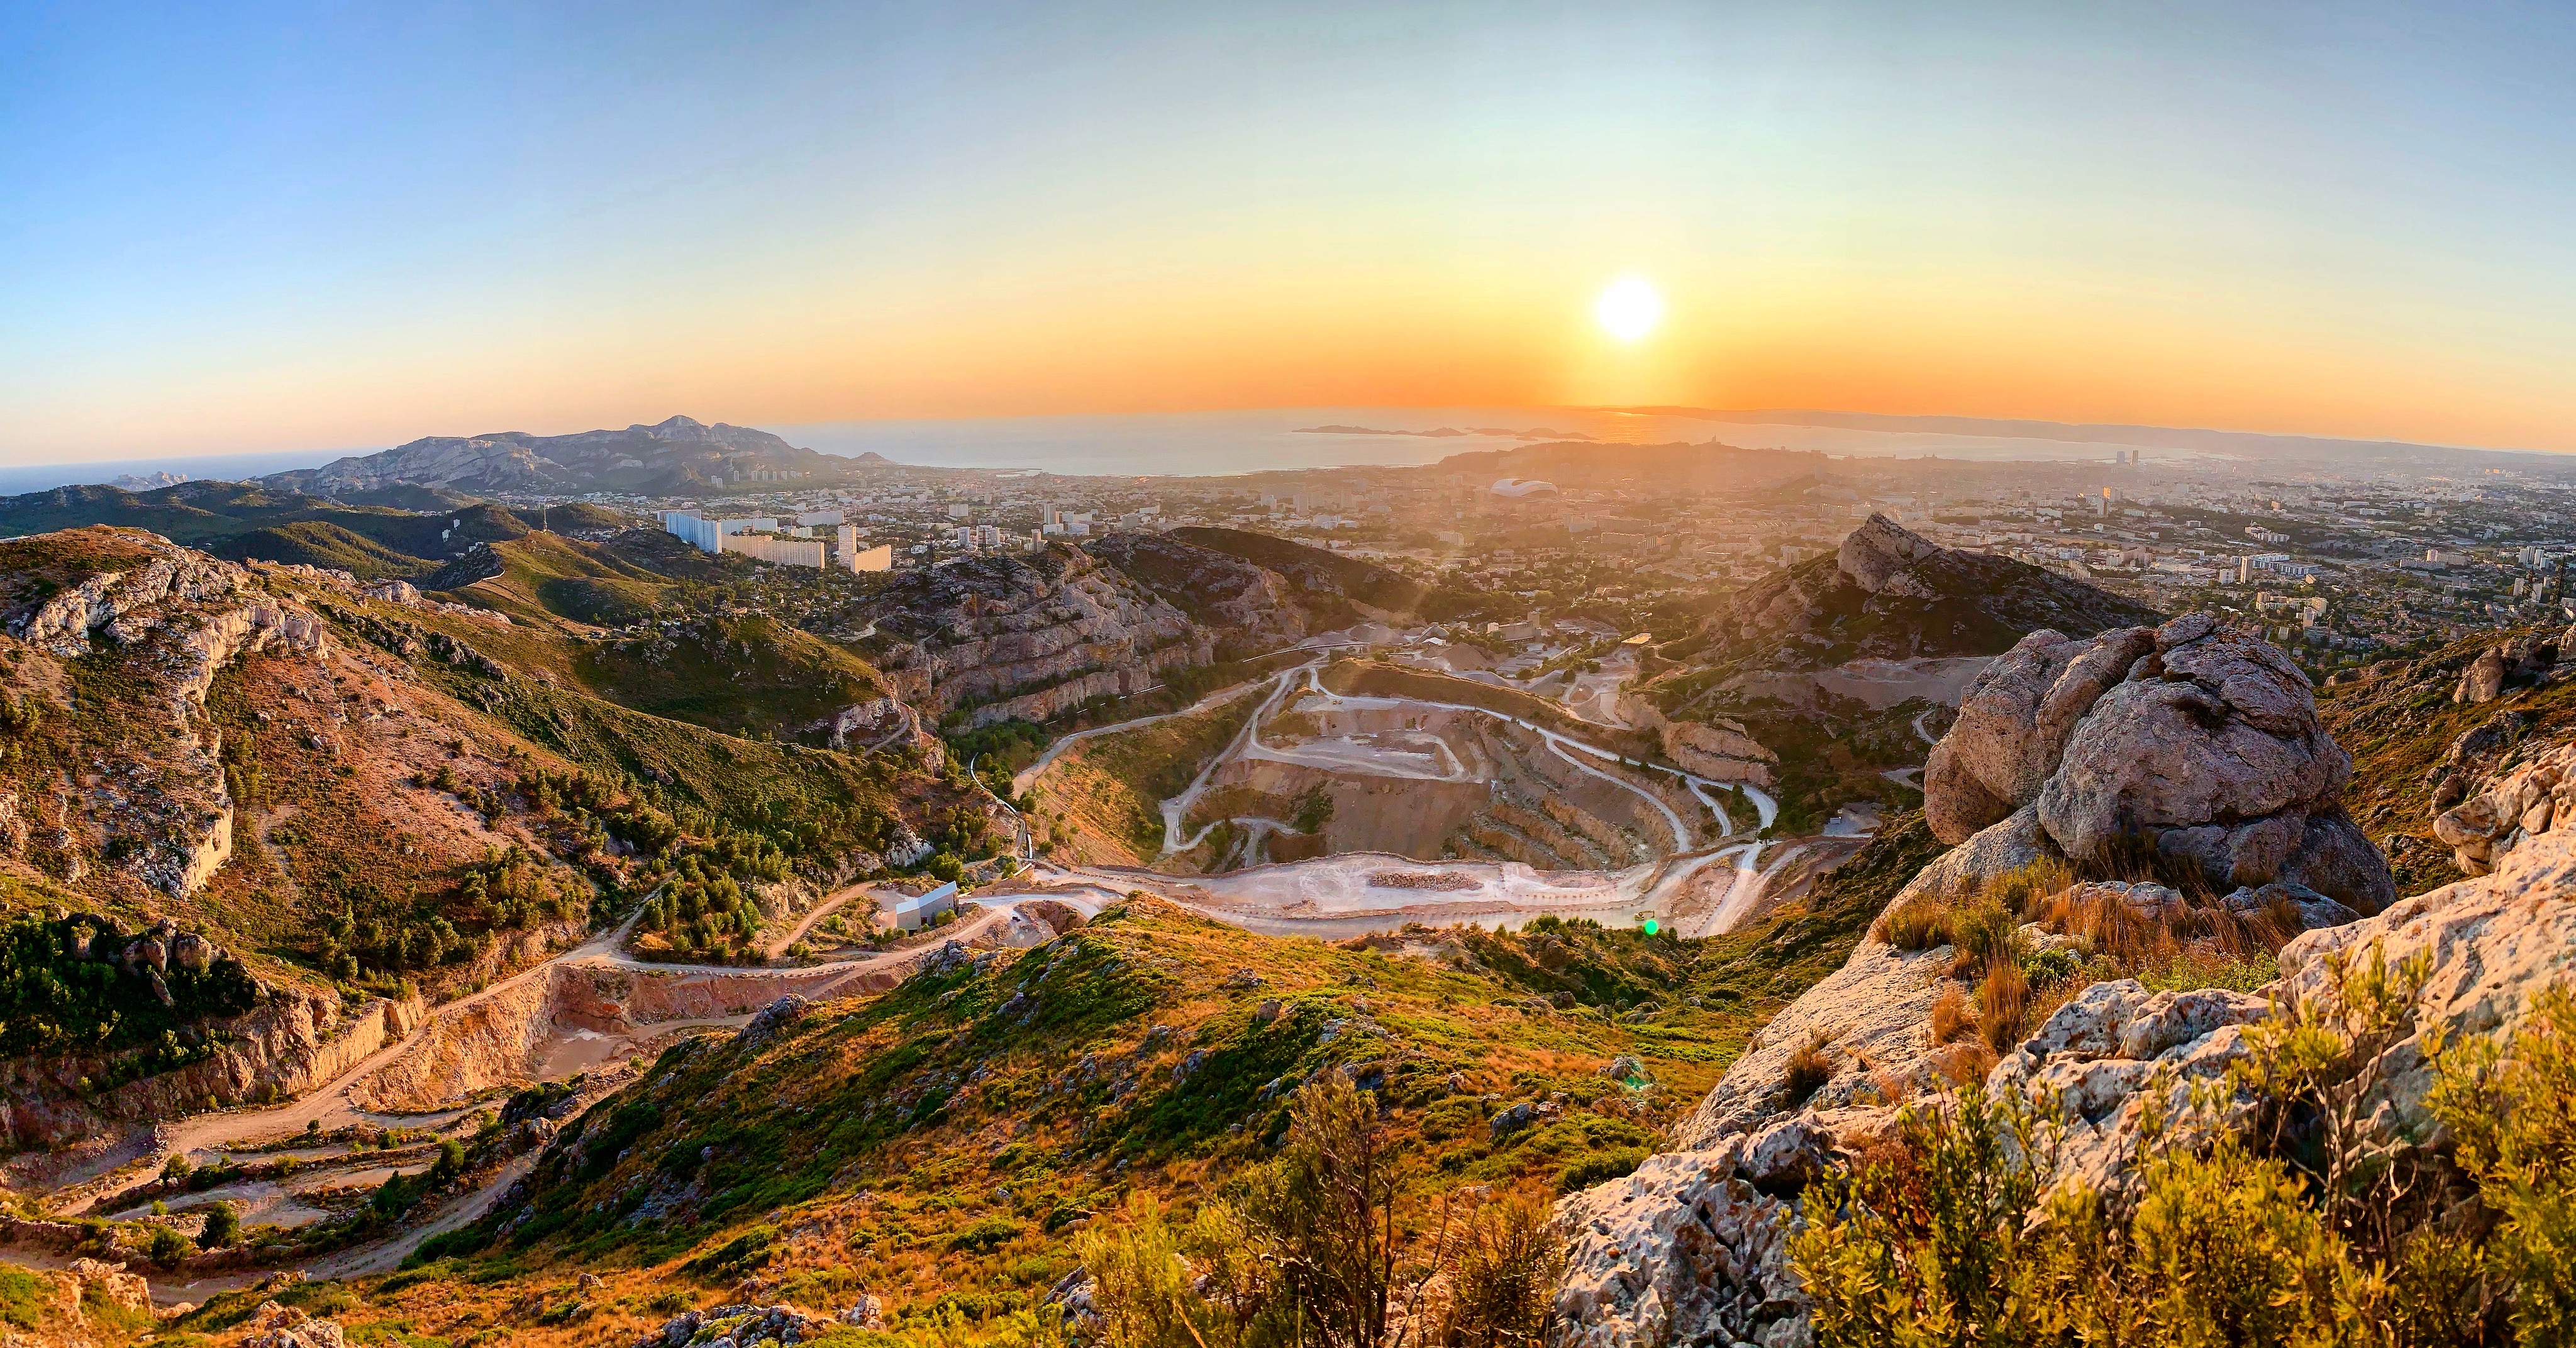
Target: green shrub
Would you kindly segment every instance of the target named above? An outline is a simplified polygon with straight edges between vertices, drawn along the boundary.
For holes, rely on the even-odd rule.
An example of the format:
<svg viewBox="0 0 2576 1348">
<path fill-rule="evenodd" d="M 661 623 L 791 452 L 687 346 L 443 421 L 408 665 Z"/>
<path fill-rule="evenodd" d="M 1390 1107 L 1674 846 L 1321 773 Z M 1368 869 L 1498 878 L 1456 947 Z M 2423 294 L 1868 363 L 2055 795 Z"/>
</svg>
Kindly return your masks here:
<svg viewBox="0 0 2576 1348">
<path fill-rule="evenodd" d="M 8 1263 L 0 1263 L 0 1323 L 31 1330 L 38 1328 L 45 1315 L 53 1293 L 52 1283 L 40 1275 Z"/>
<path fill-rule="evenodd" d="M 1951 944 L 1950 913 L 1946 906 L 1929 898 L 1918 897 L 1888 911 L 1882 920 L 1883 934 L 1887 942 L 1899 950 L 1914 952 Z"/>
<path fill-rule="evenodd" d="M 1633 1173 L 1649 1153 L 1642 1148 L 1633 1147 L 1591 1152 L 1579 1157 L 1562 1168 L 1557 1179 L 1557 1190 L 1560 1194 L 1569 1193 Z"/>
<path fill-rule="evenodd" d="M 189 1241 L 177 1231 L 167 1226 L 155 1226 L 147 1247 L 147 1257 L 155 1264 L 164 1268 L 174 1267 L 188 1253 Z"/>
<path fill-rule="evenodd" d="M 2523 1343 L 2576 1343 L 2576 998 L 2562 985 L 2544 993 L 2508 1051 L 2499 1051 L 2490 1040 L 2440 1056 L 2438 1082 L 2428 1104 L 2456 1140 L 2458 1160 L 2477 1182 L 2481 1202 L 2499 1218 L 2481 1256 L 2487 1277 L 2513 1290 L 2509 1315 Z"/>
<path fill-rule="evenodd" d="M 204 1225 L 197 1239 L 201 1248 L 212 1250 L 229 1246 L 237 1242 L 240 1232 L 238 1215 L 229 1202 L 217 1202 L 208 1209 Z"/>
</svg>

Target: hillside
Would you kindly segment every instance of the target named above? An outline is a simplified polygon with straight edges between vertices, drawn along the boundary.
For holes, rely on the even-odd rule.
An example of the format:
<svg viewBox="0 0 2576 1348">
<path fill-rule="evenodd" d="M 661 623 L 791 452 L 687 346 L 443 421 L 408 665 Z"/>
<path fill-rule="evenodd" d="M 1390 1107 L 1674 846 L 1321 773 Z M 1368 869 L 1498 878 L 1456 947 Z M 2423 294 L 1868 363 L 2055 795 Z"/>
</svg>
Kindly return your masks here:
<svg viewBox="0 0 2576 1348">
<path fill-rule="evenodd" d="M 136 492 L 104 485 L 73 486 L 0 499 L 0 534 L 19 536 L 98 525 L 144 529 L 233 561 L 268 560 L 348 570 L 366 579 L 417 578 L 480 543 L 523 537 L 537 524 L 506 509 L 453 494 L 411 487 L 389 499 L 384 493 L 359 494 L 366 500 L 331 498 L 267 484 L 200 481 Z M 615 527 L 623 519 L 594 506 L 578 505 L 553 511 L 557 528 Z"/>
<path fill-rule="evenodd" d="M 1386 621 L 1444 622 L 1486 615 L 1496 602 L 1485 595 L 1423 584 L 1378 564 L 1256 532 L 1218 527 L 1184 527 L 1171 530 L 1163 537 L 1195 548 L 1241 560 L 1280 576 L 1303 605 L 1316 612 L 1318 628 L 1343 625 L 1361 616 Z"/>
<path fill-rule="evenodd" d="M 1873 516 L 1828 555 L 1780 571 L 1732 596 L 1706 622 L 1701 638 L 1712 662 L 1720 667 L 1813 669 L 1863 658 L 1888 659 L 1997 655 L 2031 631 L 2049 627 L 2071 636 L 2088 636 L 2108 628 L 2158 623 L 2162 616 L 2121 597 L 2012 559 L 1939 547 L 1880 516 Z"/>
<path fill-rule="evenodd" d="M 684 864 L 695 875 L 823 884 L 883 866 L 882 851 L 927 836 L 970 856 L 996 845 L 960 821 L 987 808 L 909 753 L 863 757 L 778 742 L 808 721 L 884 695 L 865 662 L 799 633 L 682 625 L 640 646 L 596 646 L 393 585 L 365 587 L 323 571 L 233 565 L 132 531 L 95 528 L 0 543 L 0 908 L 62 905 L 129 933 L 162 924 L 159 949 L 194 941 L 238 962 L 263 991 L 250 1023 L 190 1025 L 180 1041 L 15 1061 L 0 1136 L 19 1146 L 71 1138 L 310 1084 L 340 1038 L 369 1033 L 416 993 L 436 1003 L 571 942 Z M 50 1018 L 52 992 L 42 983 L 8 985 L 0 1025 Z M 762 660 L 728 658 L 745 643 L 772 653 Z"/>
<path fill-rule="evenodd" d="M 1297 1083 L 1339 1074 L 1376 1093 L 1387 1143 L 1408 1159 L 1399 1199 L 1407 1250 L 1423 1253 L 1444 1197 L 1466 1209 L 1582 1188 L 1630 1170 L 1790 993 L 1841 960 L 1894 888 L 1931 850 L 1919 824 L 1906 824 L 1835 876 L 1806 902 L 1738 936 L 1698 942 L 1545 922 L 1514 936 L 1460 929 L 1329 944 L 1256 937 L 1151 900 L 1133 901 L 1030 951 L 956 954 L 876 997 L 780 1007 L 750 1030 L 671 1049 L 636 1083 L 566 1120 L 524 1185 L 483 1221 L 429 1243 L 406 1272 L 346 1284 L 334 1313 L 344 1324 L 404 1324 L 406 1333 L 460 1337 L 484 1329 L 530 1345 L 628 1342 L 681 1311 L 754 1297 L 830 1313 L 872 1297 L 889 1332 L 1025 1335 L 1086 1234 L 1120 1229 L 1133 1194 L 1191 1207 L 1228 1192 L 1271 1154 Z M 255 1298 L 220 1297 L 178 1328 L 209 1330 L 241 1322 Z"/>
<path fill-rule="evenodd" d="M 2461 641 L 2416 659 L 2385 661 L 2317 691 L 2320 719 L 2355 757 L 2350 803 L 2354 819 L 2389 855 L 2402 893 L 2413 894 L 2463 878 L 2450 841 L 2439 837 L 2439 818 L 2518 765 L 2541 761 L 2576 737 L 2576 646 L 2556 627 L 2497 630 Z M 2492 663 L 2495 681 L 2484 688 L 2473 687 L 2472 671 L 2483 662 Z"/>
<path fill-rule="evenodd" d="M 317 469 L 274 474 L 263 481 L 281 488 L 326 495 L 414 486 L 468 492 L 552 490 L 575 492 L 606 490 L 659 494 L 754 481 L 822 481 L 836 478 L 856 462 L 794 447 L 769 432 L 676 416 L 659 423 L 552 436 L 510 431 L 458 437 L 428 436 L 376 454 L 343 458 Z"/>
<path fill-rule="evenodd" d="M 2033 630 L 2052 629 L 2073 637 L 2162 621 L 2162 615 L 2106 591 L 2009 559 L 1939 547 L 1880 516 L 1873 516 L 1829 554 L 1779 570 L 1724 599 L 1694 634 L 1658 648 L 1660 672 L 1639 687 L 1640 700 L 1653 707 L 1668 752 L 1694 770 L 1774 781 L 1791 827 L 1815 827 L 1845 802 L 1863 800 L 1898 809 L 1920 803 L 1920 790 L 1904 778 L 1980 670 Z"/>
</svg>

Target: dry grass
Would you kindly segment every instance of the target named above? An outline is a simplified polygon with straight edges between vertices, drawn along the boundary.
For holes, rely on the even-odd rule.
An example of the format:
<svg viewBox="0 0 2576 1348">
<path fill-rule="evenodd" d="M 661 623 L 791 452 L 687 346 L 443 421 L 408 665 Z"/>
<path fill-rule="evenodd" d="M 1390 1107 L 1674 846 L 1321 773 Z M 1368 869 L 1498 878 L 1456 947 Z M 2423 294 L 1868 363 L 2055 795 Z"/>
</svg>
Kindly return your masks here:
<svg viewBox="0 0 2576 1348">
<path fill-rule="evenodd" d="M 1999 1054 L 2016 1046 L 2028 1034 L 2031 988 L 2019 965 L 2008 958 L 1996 958 L 1989 963 L 1977 991 L 1977 1024 L 1986 1044 Z"/>
<path fill-rule="evenodd" d="M 1983 895 L 2026 919 L 2036 916 L 2036 908 L 2051 896 L 2061 893 L 2076 883 L 2080 878 L 2072 864 L 2054 857 L 2038 860 L 1988 881 L 1983 888 Z"/>
<path fill-rule="evenodd" d="M 1783 1073 L 1783 1085 L 1791 1109 L 1801 1106 L 1831 1079 L 1833 1067 L 1825 1052 L 1830 1040 L 1825 1031 L 1817 1030 L 1787 1060 Z"/>
<path fill-rule="evenodd" d="M 1949 909 L 1941 900 L 1924 895 L 1889 910 L 1880 918 L 1875 935 L 1901 951 L 1916 952 L 1950 944 Z"/>
<path fill-rule="evenodd" d="M 1955 1086 L 1964 1086 L 1974 1082 L 1982 1082 L 1999 1060 L 1997 1053 L 1982 1039 L 1971 1038 L 1952 1046 L 1933 1058 L 1935 1070 Z"/>
<path fill-rule="evenodd" d="M 2111 961 L 2124 975 L 2197 959 L 2236 960 L 2275 953 L 2302 929 L 2295 913 L 2283 903 L 2245 917 L 2217 907 L 2191 907 L 2169 917 L 2150 918 L 2112 896 L 2080 897 L 2074 890 L 2055 894 L 2040 904 L 2037 920 L 2051 930 L 2084 939 L 2094 953 Z"/>
<path fill-rule="evenodd" d="M 1973 1034 L 1977 1026 L 1966 995 L 1955 984 L 1945 989 L 1930 1012 L 1930 1025 L 1935 1044 L 1947 1044 Z"/>
</svg>

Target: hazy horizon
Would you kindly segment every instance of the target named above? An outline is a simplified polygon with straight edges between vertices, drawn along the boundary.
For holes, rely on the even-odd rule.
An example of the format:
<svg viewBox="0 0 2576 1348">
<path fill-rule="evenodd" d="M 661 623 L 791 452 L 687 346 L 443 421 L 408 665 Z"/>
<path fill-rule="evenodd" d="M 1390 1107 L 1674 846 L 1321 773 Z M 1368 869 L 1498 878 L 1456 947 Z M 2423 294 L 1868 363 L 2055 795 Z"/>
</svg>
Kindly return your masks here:
<svg viewBox="0 0 2576 1348">
<path fill-rule="evenodd" d="M 1562 407 L 1371 407 L 1237 409 L 1184 412 L 758 424 L 800 447 L 851 457 L 873 452 L 906 466 L 994 470 L 1039 469 L 1069 475 L 1216 475 L 1338 467 L 1423 465 L 1462 452 L 1506 448 L 1544 438 L 1661 443 L 1717 441 L 1743 448 L 1813 451 L 1854 459 L 1930 455 L 1959 459 L 2073 462 L 2100 460 L 2112 446 L 2146 446 L 2165 464 L 2229 455 L 2212 445 L 2167 445 L 2150 436 L 2055 437 L 2033 433 L 2022 419 L 1977 419 L 2025 429 L 1965 431 L 1801 423 L 1791 417 L 1935 420 L 1819 409 L 1688 409 L 1690 414 L 1648 415 L 1625 409 Z M 0 464 L 0 496 L 167 471 L 199 480 L 248 479 L 383 451 L 392 444 L 321 449 Z M 2219 438 L 2264 434 L 2195 427 L 2108 427 L 2053 422 L 2070 432 L 2131 430 Z M 2385 442 L 2321 438 L 2299 448 L 2332 455 L 2337 446 L 2378 447 Z M 2476 454 L 2528 453 L 2513 448 L 2422 444 L 2421 449 Z M 1364 425 L 1384 435 L 1313 433 L 1318 424 Z M 581 426 L 528 432 L 548 436 L 615 427 Z M 1425 434 L 1444 425 L 1467 432 L 1453 437 Z M 1571 432 L 1559 438 L 1528 435 L 1538 429 Z M 1505 436 L 1478 434 L 1478 428 L 1524 432 Z M 1750 420 L 1768 413 L 1784 421 Z"/>
</svg>

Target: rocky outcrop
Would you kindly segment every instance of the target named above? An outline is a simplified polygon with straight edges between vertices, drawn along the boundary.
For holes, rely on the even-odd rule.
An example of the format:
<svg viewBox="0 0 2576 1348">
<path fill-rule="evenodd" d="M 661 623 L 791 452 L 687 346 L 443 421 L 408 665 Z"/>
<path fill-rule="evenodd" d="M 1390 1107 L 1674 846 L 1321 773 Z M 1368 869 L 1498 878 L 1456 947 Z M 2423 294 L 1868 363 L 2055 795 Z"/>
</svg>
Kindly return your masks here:
<svg viewBox="0 0 2576 1348">
<path fill-rule="evenodd" d="M 274 1301 L 264 1301 L 253 1314 L 246 1335 L 241 1341 L 241 1348 L 344 1348 L 347 1341 L 342 1327 L 334 1320 L 315 1317 L 299 1308 L 286 1306 Z"/>
<path fill-rule="evenodd" d="M 634 1348 L 680 1348 L 684 1345 L 726 1343 L 738 1348 L 758 1348 L 762 1345 L 792 1345 L 819 1336 L 833 1327 L 831 1318 L 786 1305 L 733 1304 L 679 1314 L 635 1341 Z"/>
<path fill-rule="evenodd" d="M 1969 684 L 1952 727 L 1932 749 L 1924 771 L 1926 823 L 1938 838 L 1954 844 L 2034 803 L 2059 762 L 2075 726 L 2105 692 L 2125 679 L 2131 666 L 2154 648 L 2152 630 L 2133 626 L 2087 638 L 2069 638 L 2048 629 L 2026 637 Z"/>
<path fill-rule="evenodd" d="M 2340 799 L 2352 762 L 2318 721 L 2310 682 L 2278 649 L 2196 613 L 2154 629 L 2128 628 L 2078 641 L 2053 631 L 2032 633 L 1971 684 L 1955 726 L 1934 750 L 1925 772 L 1926 818 L 1938 838 L 1957 844 L 2031 806 L 2048 847 L 2079 861 L 2111 863 L 2139 844 L 2198 866 L 2213 886 L 2230 889 L 2282 882 L 2302 886 L 2363 912 L 2377 911 L 2395 896 L 2385 859 L 2345 814 Z"/>
<path fill-rule="evenodd" d="M 6 630 L 48 661 L 83 657 L 100 640 L 115 649 L 140 697 L 86 728 L 136 740 L 113 784 L 90 793 L 82 806 L 88 822 L 127 871 L 165 893 L 184 896 L 202 887 L 232 853 L 233 805 L 219 761 L 220 742 L 204 734 L 204 700 L 220 670 L 251 651 L 283 651 L 320 659 L 330 648 L 320 617 L 269 595 L 250 572 L 139 531 L 99 527 L 19 540 L 41 570 L 46 556 L 63 559 L 79 578 L 7 618 Z M 38 687 L 61 683 L 42 668 L 18 671 L 18 677 Z M 67 825 L 57 851 L 85 851 L 86 839 Z M 150 724 L 127 724 L 139 715 Z"/>
<path fill-rule="evenodd" d="M 1311 631 L 1311 616 L 1298 601 L 1296 588 L 1283 576 L 1251 562 L 1162 533 L 1114 533 L 1083 544 L 1086 550 L 1203 625 L 1224 631 L 1253 650 L 1267 650 L 1303 639 Z"/>
<path fill-rule="evenodd" d="M 2158 620 L 2160 615 L 2118 596 L 2011 559 L 1941 547 L 1875 514 L 1827 556 L 1785 569 L 1741 591 L 1709 622 L 1705 634 L 1725 644 L 1720 662 L 1755 668 L 1811 670 L 1852 660 L 1991 655 L 2009 645 L 2015 633 L 2044 629 L 2081 635 Z"/>
<path fill-rule="evenodd" d="M 2472 794 L 2464 784 L 2456 803 L 2438 813 L 2433 822 L 2434 836 L 2452 849 L 2459 869 L 2470 876 L 2485 875 L 2530 838 L 2576 827 L 2576 739 L 2543 748 L 2503 774 L 2482 784 Z M 2473 731 L 2452 749 L 2454 758 L 2474 757 L 2478 750 L 2463 748 L 2479 732 Z"/>
<path fill-rule="evenodd" d="M 352 1011 L 337 993 L 270 989 L 252 1010 L 197 1030 L 212 1046 L 208 1054 L 184 1066 L 101 1091 L 86 1090 L 81 1083 L 111 1078 L 114 1059 L 88 1055 L 0 1060 L 0 1149 L 52 1146 L 203 1108 L 209 1098 L 226 1104 L 256 1100 L 264 1095 L 297 1096 L 319 1087 L 422 1022 L 425 1012 L 419 1001 L 372 1000 Z"/>
<path fill-rule="evenodd" d="M 1178 609 L 1075 548 L 1061 547 L 1030 557 L 996 556 L 967 559 L 900 575 L 875 616 L 878 630 L 895 641 L 877 662 L 899 697 L 927 710 L 945 713 L 969 707 L 968 723 L 978 725 L 1016 718 L 1043 722 L 1092 698 L 1133 695 L 1155 685 L 1162 669 L 1212 660 L 1216 638 Z"/>
<path fill-rule="evenodd" d="M 1803 1299 L 1787 1256 L 1790 1204 L 1761 1192 L 1741 1173 L 1750 1138 L 1737 1137 L 1712 1150 L 1651 1155 L 1627 1180 L 1579 1192 L 1559 1206 L 1558 1219 L 1567 1241 L 1567 1261 L 1555 1299 L 1559 1348 L 1660 1348 L 1667 1344 L 1754 1343 L 1770 1348 L 1806 1341 Z"/>
<path fill-rule="evenodd" d="M 2463 703 L 2482 703 L 2495 700 L 2509 688 L 2527 686 L 2548 676 L 2567 646 L 2563 636 L 2527 633 L 2482 651 L 2462 670 L 2451 700 Z"/>
<path fill-rule="evenodd" d="M 928 771 L 939 771 L 945 760 L 945 742 L 925 728 L 917 711 L 894 697 L 880 697 L 842 709 L 821 727 L 833 749 L 847 749 L 855 743 L 872 752 L 907 744 L 923 755 Z"/>
<path fill-rule="evenodd" d="M 1773 786 L 1778 755 L 1754 739 L 1742 724 L 1722 718 L 1711 723 L 1664 721 L 1658 732 L 1666 755 L 1684 770 L 1715 781 L 1748 783 L 1767 790 Z"/>
<path fill-rule="evenodd" d="M 2282 954 L 2283 979 L 2263 996 L 2212 990 L 2151 993 L 2132 980 L 2086 987 L 1986 1073 L 1989 1088 L 2043 1094 L 2067 1109 L 2062 1173 L 2115 1196 L 2129 1183 L 2151 1115 L 2176 1126 L 2221 1128 L 2250 1106 L 2225 1104 L 2228 1067 L 2247 1052 L 2249 1028 L 2283 1003 L 2325 994 L 2312 966 L 2381 932 L 2393 960 L 2409 949 L 2435 950 L 2436 966 L 2454 970 L 2448 1025 L 2469 1026 L 2489 969 L 2505 973 L 2517 990 L 2535 990 L 2576 956 L 2576 904 L 2540 919 L 2491 897 L 2411 900 L 2359 922 L 2347 894 L 2378 907 L 2390 882 L 2375 849 L 2326 893 L 2296 881 L 2333 870 L 2305 847 L 2313 818 L 2330 818 L 2350 762 L 2317 725 L 2305 680 L 2276 652 L 2196 618 L 2077 640 L 2043 631 L 2020 643 L 1974 685 L 1936 763 L 1942 837 L 1956 846 L 1915 874 L 1890 905 L 1948 897 L 2043 858 L 2103 853 L 2124 837 L 2153 839 L 2214 824 L 2224 839 L 2246 824 L 2297 815 L 2288 855 L 2216 903 L 2239 914 L 2281 915 L 2309 931 Z M 1982 1045 L 1939 1041 L 1932 1010 L 1964 989 L 1952 946 L 1900 951 L 1873 930 L 1840 967 L 1775 1015 L 1673 1137 L 1677 1149 L 1560 1205 L 1570 1256 L 1557 1301 L 1565 1341 L 1610 1348 L 1681 1343 L 1793 1345 L 1812 1341 L 1805 1304 L 1779 1252 L 1814 1176 L 1886 1141 L 1904 1102 L 1968 1077 L 1991 1059 Z M 2158 883 L 2094 881 L 2066 897 L 2190 930 L 2202 925 L 2184 892 Z M 2035 952 L 2080 945 L 2073 937 L 2026 923 L 2018 939 Z M 2563 892 L 2576 892 L 2576 831 L 2543 840 L 2564 858 Z M 2186 1124 L 2173 1122 L 2213 1090 L 2223 1107 Z"/>
</svg>

